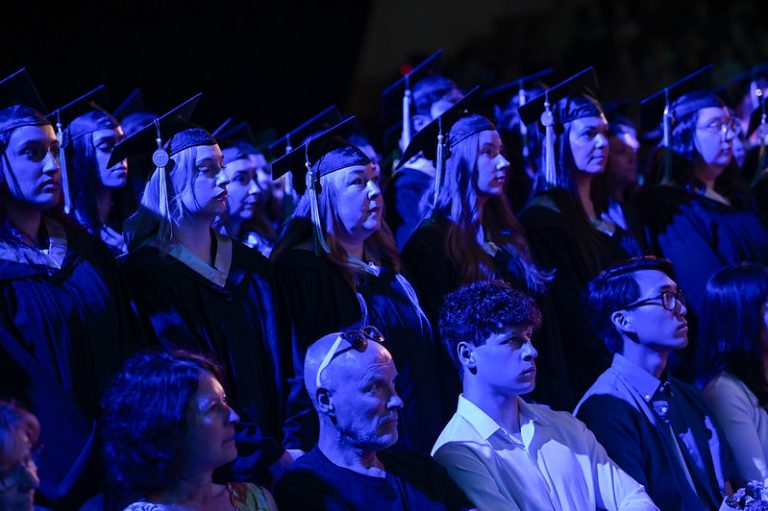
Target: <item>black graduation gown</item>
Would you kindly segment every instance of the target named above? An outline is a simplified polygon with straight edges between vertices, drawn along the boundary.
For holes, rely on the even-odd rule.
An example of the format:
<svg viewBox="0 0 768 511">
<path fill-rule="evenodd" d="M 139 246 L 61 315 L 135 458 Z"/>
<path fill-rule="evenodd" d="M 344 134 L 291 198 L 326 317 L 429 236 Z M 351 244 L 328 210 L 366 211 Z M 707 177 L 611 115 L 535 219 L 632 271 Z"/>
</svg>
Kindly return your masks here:
<svg viewBox="0 0 768 511">
<path fill-rule="evenodd" d="M 409 238 L 419 225 L 423 218 L 422 199 L 427 194 L 432 193 L 434 185 L 434 178 L 419 170 L 411 168 L 404 167 L 395 174 L 389 183 L 384 195 L 386 217 L 387 223 L 395 236 L 398 248 L 402 249 Z"/>
<path fill-rule="evenodd" d="M 576 235 L 568 228 L 561 212 L 556 209 L 547 195 L 527 206 L 520 216 L 520 221 L 526 230 L 533 255 L 544 267 L 555 269 L 555 275 L 551 287 L 551 296 L 554 306 L 553 318 L 558 324 L 568 368 L 568 377 L 574 406 L 601 373 L 610 366 L 611 357 L 603 341 L 594 331 L 587 318 L 583 300 L 584 292 L 590 280 L 595 277 L 585 261 L 580 260 Z M 629 257 L 641 255 L 638 243 L 631 240 L 624 241 L 625 233 L 617 229 L 612 236 L 595 229 L 600 270 Z M 624 247 L 633 247 L 637 252 L 631 253 Z"/>
<path fill-rule="evenodd" d="M 437 325 L 439 315 L 445 296 L 461 286 L 457 265 L 446 256 L 445 241 L 450 224 L 448 220 L 442 218 L 426 220 L 413 235 L 403 250 L 402 259 L 418 293 L 424 310 L 433 325 Z M 536 337 L 535 345 L 539 353 L 537 361 L 538 372 L 536 388 L 529 398 L 561 410 L 571 409 L 572 399 L 568 391 L 569 387 L 560 337 L 557 324 L 546 320 L 554 315 L 552 301 L 547 292 L 541 295 L 530 290 L 521 275 L 521 271 L 506 252 L 500 249 L 493 259 L 496 277 L 504 280 L 517 289 L 536 297 L 545 320 L 542 329 Z M 447 352 L 443 346 L 444 364 L 441 368 L 445 379 L 450 378 L 449 390 L 452 409 L 456 406 L 458 395 L 461 391 L 461 384 L 457 369 L 451 361 Z M 439 331 L 434 336 L 439 339 Z"/>
<path fill-rule="evenodd" d="M 39 492 L 56 507 L 76 508 L 90 495 L 99 491 L 98 456 L 95 424 L 101 391 L 128 357 L 144 345 L 130 308 L 124 283 L 109 249 L 96 238 L 83 230 L 61 226 L 66 238 L 66 252 L 59 269 L 40 263 L 19 261 L 17 248 L 2 243 L 0 251 L 0 395 L 15 399 L 30 409 L 40 420 L 42 431 L 40 442 L 45 445 L 39 467 L 41 486 Z M 47 217 L 44 221 L 50 235 L 56 227 Z"/>
<path fill-rule="evenodd" d="M 668 186 L 657 186 L 637 196 L 637 206 L 648 226 L 652 246 L 657 255 L 669 259 L 675 268 L 676 280 L 687 296 L 689 322 L 693 324 L 689 334 L 689 345 L 682 354 L 683 359 L 690 361 L 694 351 L 698 327 L 697 317 L 703 302 L 707 280 L 722 267 L 746 261 L 768 264 L 768 230 L 753 211 L 730 206 L 696 193 Z M 689 380 L 692 375 L 679 372 L 691 368 L 679 368 L 677 375 Z"/>
<path fill-rule="evenodd" d="M 266 259 L 257 251 L 232 240 L 231 266 L 223 287 L 209 280 L 172 256 L 163 254 L 154 246 L 144 245 L 121 260 L 136 309 L 153 344 L 169 349 L 179 348 L 212 356 L 224 367 L 226 380 L 223 384 L 231 403 L 242 419 L 237 435 L 239 455 L 235 470 L 238 478 L 265 481 L 269 479 L 265 470 L 281 456 L 284 450 L 278 443 L 281 435 L 282 405 L 282 371 L 277 343 L 278 337 Z"/>
<path fill-rule="evenodd" d="M 317 441 L 319 430 L 316 416 L 304 386 L 303 371 L 304 357 L 309 346 L 324 335 L 338 331 L 364 326 L 360 302 L 356 294 L 333 263 L 326 257 L 317 257 L 312 251 L 296 248 L 283 253 L 275 262 L 274 273 L 281 317 L 290 318 L 292 329 L 290 343 L 292 347 L 293 372 L 290 378 L 290 391 L 285 428 L 286 445 L 309 450 Z M 383 267 L 378 277 L 367 274 L 362 278 L 359 291 L 367 306 L 368 323 L 377 327 L 386 338 L 385 345 L 392 355 L 398 371 L 397 390 L 404 402 L 399 421 L 399 446 L 428 454 L 446 420 L 447 413 L 443 408 L 440 396 L 440 384 L 435 367 L 436 356 L 430 324 L 412 303 L 392 270 Z"/>
</svg>

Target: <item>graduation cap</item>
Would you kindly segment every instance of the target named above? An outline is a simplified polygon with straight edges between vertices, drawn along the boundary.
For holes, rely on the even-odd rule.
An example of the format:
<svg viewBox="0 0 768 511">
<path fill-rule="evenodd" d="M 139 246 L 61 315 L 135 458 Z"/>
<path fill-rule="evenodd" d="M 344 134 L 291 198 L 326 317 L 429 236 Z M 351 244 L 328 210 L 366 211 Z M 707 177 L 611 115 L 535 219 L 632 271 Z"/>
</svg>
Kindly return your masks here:
<svg viewBox="0 0 768 511">
<path fill-rule="evenodd" d="M 381 116 L 383 123 L 387 125 L 398 118 L 398 110 L 401 114 L 402 122 L 402 135 L 404 146 L 408 146 L 411 140 L 410 112 L 412 96 L 412 85 L 430 75 L 437 74 L 441 66 L 442 49 L 439 49 L 417 65 L 411 69 L 406 69 L 402 77 L 382 92 Z M 397 108 L 398 102 L 402 107 L 401 111 Z"/>
<path fill-rule="evenodd" d="M 211 134 L 216 138 L 218 138 L 223 131 L 231 124 L 233 118 L 229 117 L 228 117 L 215 129 L 213 130 Z"/>
<path fill-rule="evenodd" d="M 50 123 L 41 113 L 47 110 L 35 86 L 25 68 L 23 68 L 0 81 L 0 111 L 15 106 L 20 106 L 9 118 L 0 120 L 0 132 L 11 130 L 24 126 L 42 126 Z"/>
<path fill-rule="evenodd" d="M 478 97 L 479 87 L 475 87 L 442 114 L 433 120 L 414 136 L 411 142 L 406 148 L 396 168 L 399 168 L 421 152 L 427 158 L 436 161 L 436 171 L 434 187 L 434 198 L 436 199 L 440 191 L 445 151 L 462 140 L 476 133 L 487 130 L 495 130 L 493 124 L 484 117 L 478 116 L 478 122 L 467 126 L 463 129 L 454 132 L 453 128 L 459 119 L 465 116 L 468 108 Z"/>
<path fill-rule="evenodd" d="M 150 122 L 158 115 L 146 109 L 143 96 L 141 89 L 137 87 L 131 93 L 112 113 L 120 122 L 126 136 L 130 136 Z"/>
<path fill-rule="evenodd" d="M 58 139 L 60 143 L 59 150 L 59 161 L 61 169 L 61 174 L 64 208 L 65 214 L 70 214 L 72 211 L 66 154 L 66 148 L 75 139 L 99 129 L 105 129 L 114 128 L 118 125 L 116 120 L 105 110 L 99 105 L 107 105 L 109 101 L 105 86 L 100 85 L 85 94 L 47 114 L 46 117 L 55 125 Z M 88 112 L 98 112 L 97 118 L 83 118 Z"/>
<path fill-rule="evenodd" d="M 652 131 L 659 123 L 661 118 L 662 137 L 661 144 L 663 153 L 662 164 L 662 184 L 669 183 L 671 180 L 672 164 L 671 137 L 673 125 L 677 120 L 711 103 L 703 104 L 697 101 L 685 102 L 681 104 L 675 104 L 677 100 L 686 94 L 699 90 L 709 90 L 713 64 L 708 64 L 670 85 L 640 101 L 641 117 L 641 126 L 645 132 Z"/>
<path fill-rule="evenodd" d="M 155 119 L 149 124 L 115 146 L 111 155 L 108 165 L 112 165 L 132 154 L 147 154 L 154 148 L 152 155 L 152 160 L 156 168 L 154 172 L 159 173 L 158 186 L 160 224 L 158 238 L 163 239 L 170 239 L 172 235 L 168 190 L 169 179 L 166 169 L 170 157 L 188 148 L 205 145 L 215 145 L 216 141 L 212 135 L 202 128 L 192 123 L 188 119 L 202 95 L 199 93 L 170 111 Z"/>
<path fill-rule="evenodd" d="M 551 75 L 556 70 L 550 67 L 492 88 L 482 93 L 483 98 L 492 103 L 500 106 L 508 103 L 512 98 L 518 98 L 517 108 L 523 106 L 533 95 L 528 92 L 530 85 L 538 83 L 541 85 L 541 78 Z"/>
<path fill-rule="evenodd" d="M 674 120 L 699 109 L 696 104 L 685 105 L 672 109 L 672 104 L 677 99 L 686 94 L 696 90 L 709 90 L 709 86 L 713 64 L 709 64 L 640 101 L 641 117 L 641 124 L 644 130 L 649 130 L 658 125 L 661 119 L 663 133 L 662 146 L 669 148 L 672 126 Z"/>
<path fill-rule="evenodd" d="M 202 94 L 198 93 L 181 104 L 164 114 L 155 118 L 139 130 L 121 141 L 114 148 L 108 164 L 111 166 L 131 155 L 149 154 L 160 146 L 166 150 L 170 156 L 186 148 L 198 145 L 210 145 L 216 143 L 214 138 L 203 129 L 189 121 L 192 114 Z M 187 139 L 183 136 L 175 136 L 188 129 L 198 129 L 199 144 L 193 136 Z"/>
<path fill-rule="evenodd" d="M 352 116 L 311 138 L 285 155 L 272 162 L 273 177 L 276 179 L 290 172 L 296 173 L 296 189 L 301 193 L 304 189 L 309 194 L 311 218 L 314 228 L 314 233 L 316 254 L 320 255 L 320 249 L 328 255 L 330 251 L 323 234 L 323 228 L 320 218 L 317 196 L 320 192 L 320 178 L 342 169 L 354 166 L 362 166 L 370 164 L 371 160 L 357 147 L 346 141 L 346 137 L 353 133 L 356 118 Z"/>
<path fill-rule="evenodd" d="M 517 122 L 521 143 L 522 156 L 524 160 L 528 159 L 530 152 L 528 145 L 528 125 L 520 120 L 516 112 L 519 108 L 527 103 L 528 99 L 538 95 L 532 91 L 533 85 L 537 89 L 546 88 L 541 79 L 554 73 L 554 68 L 550 67 L 495 87 L 484 92 L 482 96 L 485 101 L 493 105 L 495 119 L 501 129 L 505 129 L 511 126 L 504 126 L 505 112 L 512 111 L 511 115 L 515 116 L 519 122 Z"/>
<path fill-rule="evenodd" d="M 341 112 L 336 105 L 331 105 L 279 138 L 268 147 L 268 151 L 271 158 L 274 159 L 293 150 L 296 144 L 303 144 L 306 138 L 321 131 L 327 130 L 344 120 L 345 116 Z"/>
<path fill-rule="evenodd" d="M 591 66 L 548 89 L 538 96 L 529 100 L 518 112 L 523 122 L 529 125 L 539 119 L 545 130 L 545 157 L 544 182 L 551 186 L 557 186 L 557 176 L 555 164 L 554 145 L 554 127 L 562 128 L 564 124 L 586 117 L 604 116 L 601 108 L 594 95 L 595 91 L 598 87 L 598 82 L 594 67 Z M 570 108 L 570 103 L 552 112 L 552 106 L 562 100 L 573 96 L 586 97 L 593 99 L 575 108 Z"/>
<path fill-rule="evenodd" d="M 115 108 L 113 114 L 117 119 L 121 120 L 132 114 L 140 112 L 147 112 L 141 88 L 137 87 L 130 93 L 122 103 Z"/>
<path fill-rule="evenodd" d="M 74 139 L 98 129 L 113 128 L 118 125 L 117 121 L 105 108 L 109 103 L 109 99 L 105 85 L 100 85 L 80 97 L 45 115 L 56 127 L 60 137 L 61 146 L 67 145 Z M 74 123 L 77 119 L 92 111 L 97 111 L 105 115 L 111 122 L 111 126 L 102 126 L 92 123 Z M 66 128 L 67 134 L 63 133 Z"/>
</svg>

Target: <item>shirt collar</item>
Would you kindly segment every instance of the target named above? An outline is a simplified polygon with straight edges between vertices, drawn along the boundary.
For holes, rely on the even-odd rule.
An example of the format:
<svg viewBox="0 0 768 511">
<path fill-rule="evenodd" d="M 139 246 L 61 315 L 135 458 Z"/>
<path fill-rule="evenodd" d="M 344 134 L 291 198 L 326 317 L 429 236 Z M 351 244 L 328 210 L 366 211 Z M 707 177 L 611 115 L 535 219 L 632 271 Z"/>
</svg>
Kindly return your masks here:
<svg viewBox="0 0 768 511">
<path fill-rule="evenodd" d="M 465 419 L 479 434 L 486 441 L 496 432 L 503 429 L 498 423 L 476 405 L 462 395 L 460 395 L 456 413 Z M 540 415 L 537 411 L 518 396 L 517 399 L 520 416 L 520 420 L 521 426 L 528 421 L 537 422 L 543 424 L 547 424 L 546 419 Z"/>
<path fill-rule="evenodd" d="M 622 355 L 615 352 L 612 364 L 612 368 L 622 375 L 629 383 L 640 395 L 646 403 L 650 402 L 659 387 L 662 383 L 662 381 L 633 363 Z"/>
</svg>

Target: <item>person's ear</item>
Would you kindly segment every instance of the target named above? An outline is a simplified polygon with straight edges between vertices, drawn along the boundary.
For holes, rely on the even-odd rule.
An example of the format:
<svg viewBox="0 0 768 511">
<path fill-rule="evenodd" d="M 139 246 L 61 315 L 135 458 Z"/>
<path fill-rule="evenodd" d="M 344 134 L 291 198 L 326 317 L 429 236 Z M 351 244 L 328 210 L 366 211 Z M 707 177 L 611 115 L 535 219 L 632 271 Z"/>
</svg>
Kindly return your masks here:
<svg viewBox="0 0 768 511">
<path fill-rule="evenodd" d="M 620 333 L 624 333 L 626 334 L 634 331 L 632 325 L 631 318 L 627 311 L 623 310 L 618 310 L 620 311 L 615 311 L 610 315 L 610 319 L 612 323 L 619 332 Z"/>
<path fill-rule="evenodd" d="M 335 410 L 332 400 L 330 392 L 326 389 L 321 387 L 316 390 L 316 395 L 317 409 L 318 413 L 321 413 L 330 416 L 334 416 Z"/>
<path fill-rule="evenodd" d="M 477 370 L 475 357 L 474 348 L 470 343 L 464 342 L 460 342 L 457 346 L 457 352 L 458 358 L 463 367 L 467 369 L 470 373 L 475 374 Z"/>
</svg>

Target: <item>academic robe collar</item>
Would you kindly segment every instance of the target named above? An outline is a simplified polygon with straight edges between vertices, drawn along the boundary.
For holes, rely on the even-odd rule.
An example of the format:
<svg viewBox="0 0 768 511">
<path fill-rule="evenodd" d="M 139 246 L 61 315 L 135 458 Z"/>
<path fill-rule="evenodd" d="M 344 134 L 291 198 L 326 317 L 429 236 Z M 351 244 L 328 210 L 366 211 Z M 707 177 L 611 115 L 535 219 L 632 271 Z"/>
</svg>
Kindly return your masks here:
<svg viewBox="0 0 768 511">
<path fill-rule="evenodd" d="M 48 234 L 48 248 L 42 248 L 31 247 L 21 244 L 9 243 L 5 241 L 0 241 L 0 260 L 21 264 L 47 268 L 57 270 L 61 269 L 67 252 L 68 244 L 66 231 L 62 224 L 49 217 L 43 216 L 41 222 Z"/>
<path fill-rule="evenodd" d="M 224 288 L 228 279 L 232 263 L 233 248 L 231 239 L 212 230 L 212 235 L 215 236 L 216 248 L 215 260 L 213 267 L 198 257 L 183 245 L 181 243 L 153 238 L 146 243 L 169 255 L 210 282 Z"/>
</svg>

